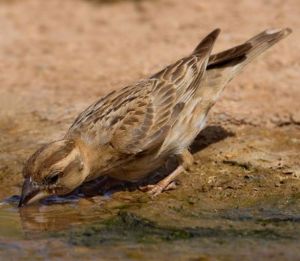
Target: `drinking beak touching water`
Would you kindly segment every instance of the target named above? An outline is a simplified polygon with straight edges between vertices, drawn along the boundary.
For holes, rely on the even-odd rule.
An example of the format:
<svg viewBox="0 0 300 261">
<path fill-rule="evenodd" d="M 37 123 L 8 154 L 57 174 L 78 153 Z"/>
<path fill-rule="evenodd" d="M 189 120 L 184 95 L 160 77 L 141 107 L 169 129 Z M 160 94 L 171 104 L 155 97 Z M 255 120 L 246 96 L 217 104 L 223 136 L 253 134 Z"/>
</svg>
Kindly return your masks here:
<svg viewBox="0 0 300 261">
<path fill-rule="evenodd" d="M 19 204 L 20 207 L 51 195 L 64 195 L 73 191 L 85 181 L 91 181 L 102 176 L 107 176 L 123 181 L 135 182 L 141 180 L 163 164 L 170 157 L 176 156 L 178 160 L 178 167 L 168 176 L 155 185 L 149 186 L 149 193 L 154 196 L 167 189 L 170 184 L 193 160 L 188 148 L 205 125 L 207 114 L 226 86 L 248 63 L 279 41 L 291 33 L 291 29 L 287 28 L 282 30 L 278 29 L 265 30 L 242 44 L 216 54 L 211 54 L 215 42 L 220 32 L 219 28 L 213 31 L 201 41 L 191 54 L 181 59 L 148 78 L 137 83 L 110 93 L 92 104 L 78 116 L 68 131 L 64 139 L 47 144 L 35 152 L 26 163 L 23 174 L 25 179 Z"/>
<path fill-rule="evenodd" d="M 76 147 L 74 142 L 69 140 L 60 140 L 46 145 L 41 148 L 29 158 L 24 168 L 23 173 L 25 180 L 23 184 L 21 198 L 19 203 L 19 207 L 32 203 L 49 196 L 54 195 L 63 195 L 71 192 L 79 186 L 85 178 L 84 175 L 84 168 L 81 156 L 80 150 Z"/>
</svg>

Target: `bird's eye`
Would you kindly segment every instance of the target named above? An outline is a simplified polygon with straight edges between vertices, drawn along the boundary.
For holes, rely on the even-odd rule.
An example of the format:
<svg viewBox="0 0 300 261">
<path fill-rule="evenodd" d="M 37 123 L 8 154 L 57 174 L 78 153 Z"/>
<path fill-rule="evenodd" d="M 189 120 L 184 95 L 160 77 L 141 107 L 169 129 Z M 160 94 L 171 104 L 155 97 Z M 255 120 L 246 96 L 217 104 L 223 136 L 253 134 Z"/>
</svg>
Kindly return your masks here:
<svg viewBox="0 0 300 261">
<path fill-rule="evenodd" d="M 60 173 L 61 172 L 56 172 L 56 173 L 51 175 L 47 177 L 45 181 L 46 181 L 47 184 L 55 184 L 57 181 L 59 177 Z"/>
</svg>

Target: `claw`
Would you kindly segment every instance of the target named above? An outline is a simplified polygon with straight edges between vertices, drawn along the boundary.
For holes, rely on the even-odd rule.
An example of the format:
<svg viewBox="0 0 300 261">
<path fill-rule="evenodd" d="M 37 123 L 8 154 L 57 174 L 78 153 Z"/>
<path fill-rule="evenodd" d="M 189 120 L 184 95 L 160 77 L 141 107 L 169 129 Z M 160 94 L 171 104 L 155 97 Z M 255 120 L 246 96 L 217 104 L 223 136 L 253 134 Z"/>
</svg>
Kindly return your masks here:
<svg viewBox="0 0 300 261">
<path fill-rule="evenodd" d="M 164 185 L 166 184 L 162 184 L 158 183 L 153 185 L 153 184 L 148 185 L 144 186 L 140 186 L 139 189 L 144 192 L 147 192 L 150 196 L 154 198 L 155 197 L 162 193 L 162 192 L 175 189 L 177 187 L 177 183 L 176 181 L 172 181 L 171 183 Z"/>
</svg>

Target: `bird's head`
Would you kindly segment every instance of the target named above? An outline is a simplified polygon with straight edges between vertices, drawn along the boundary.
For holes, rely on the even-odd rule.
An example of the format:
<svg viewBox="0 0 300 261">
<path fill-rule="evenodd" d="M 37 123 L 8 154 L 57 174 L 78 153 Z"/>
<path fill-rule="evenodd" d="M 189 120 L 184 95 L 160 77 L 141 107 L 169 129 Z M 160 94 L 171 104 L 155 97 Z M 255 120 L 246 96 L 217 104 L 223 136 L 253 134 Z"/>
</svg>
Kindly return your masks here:
<svg viewBox="0 0 300 261">
<path fill-rule="evenodd" d="M 80 185 L 85 180 L 84 162 L 80 150 L 73 140 L 59 140 L 46 145 L 37 150 L 28 160 L 24 168 L 23 173 L 25 180 L 23 185 L 21 198 L 19 203 L 19 207 L 34 202 L 51 195 L 62 195 L 70 193 Z"/>
</svg>

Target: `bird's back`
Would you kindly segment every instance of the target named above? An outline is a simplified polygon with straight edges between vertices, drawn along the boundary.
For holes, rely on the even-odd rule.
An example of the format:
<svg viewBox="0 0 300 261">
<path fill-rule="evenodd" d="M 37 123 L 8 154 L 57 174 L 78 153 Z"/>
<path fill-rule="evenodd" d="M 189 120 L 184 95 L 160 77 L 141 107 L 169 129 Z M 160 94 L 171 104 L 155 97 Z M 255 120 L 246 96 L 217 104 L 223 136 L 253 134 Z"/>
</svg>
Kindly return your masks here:
<svg viewBox="0 0 300 261">
<path fill-rule="evenodd" d="M 179 154 L 188 147 L 204 126 L 208 111 L 215 103 L 227 83 L 258 55 L 290 33 L 290 29 L 280 30 L 267 30 L 252 38 L 243 44 L 217 54 L 211 55 L 213 45 L 219 33 L 218 28 L 208 35 L 196 48 L 191 55 L 181 59 L 155 74 L 149 78 L 109 94 L 93 104 L 80 114 L 75 121 L 66 136 L 70 138 L 80 140 L 89 147 L 111 146 L 115 152 L 123 156 L 119 159 L 122 163 L 111 162 L 107 164 L 120 166 L 134 160 L 140 159 L 143 167 L 147 161 L 153 160 L 147 165 L 154 166 L 165 158 L 173 154 Z"/>
<path fill-rule="evenodd" d="M 93 104 L 80 114 L 70 128 L 67 134 L 68 138 L 81 139 L 85 144 L 99 146 L 109 143 L 118 151 L 127 154 L 135 154 L 149 150 L 158 149 L 165 139 L 183 109 L 193 97 L 203 78 L 213 45 L 219 33 L 218 29 L 207 36 L 197 47 L 192 54 L 175 62 L 149 78 L 132 85 L 111 93 Z"/>
</svg>

